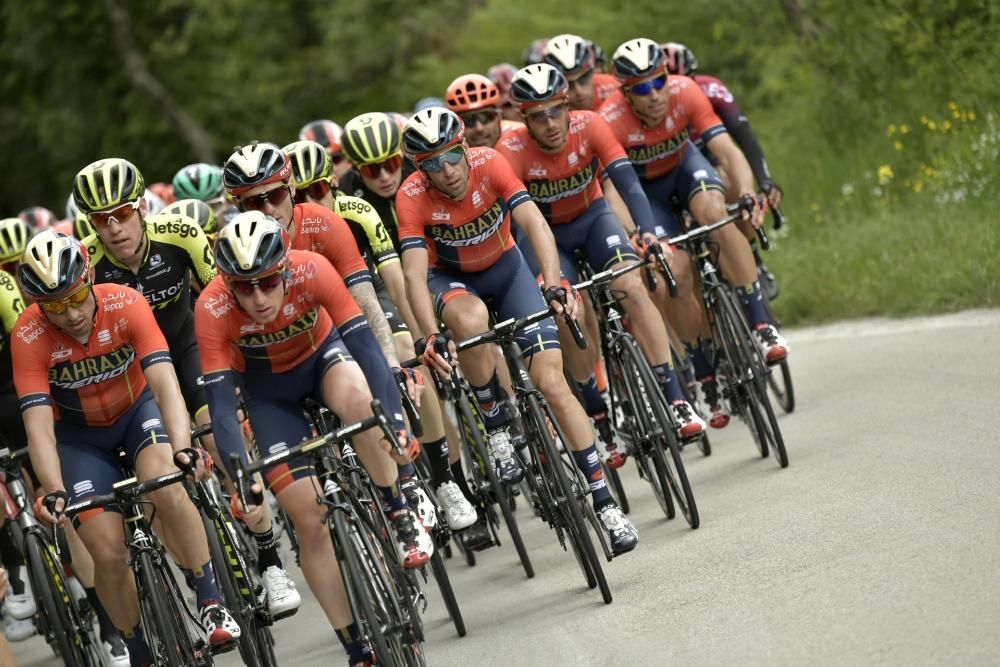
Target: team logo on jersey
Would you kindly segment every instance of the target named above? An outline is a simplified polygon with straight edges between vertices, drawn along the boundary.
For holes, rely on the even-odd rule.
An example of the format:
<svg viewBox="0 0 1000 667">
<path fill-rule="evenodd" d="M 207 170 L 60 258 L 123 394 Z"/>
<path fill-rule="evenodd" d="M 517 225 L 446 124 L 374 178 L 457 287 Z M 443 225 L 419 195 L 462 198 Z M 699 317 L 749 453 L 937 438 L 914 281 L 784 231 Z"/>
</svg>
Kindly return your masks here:
<svg viewBox="0 0 1000 667">
<path fill-rule="evenodd" d="M 290 303 L 285 305 L 282 311 L 284 316 L 289 317 L 293 316 L 296 310 L 293 304 Z"/>
<path fill-rule="evenodd" d="M 621 117 L 624 111 L 622 107 L 618 104 L 612 104 L 609 106 L 601 108 L 601 114 L 605 121 L 609 123 Z"/>
<path fill-rule="evenodd" d="M 583 168 L 570 176 L 552 181 L 544 180 L 526 182 L 529 194 L 534 200 L 544 203 L 549 203 L 572 196 L 584 191 L 592 182 L 594 174 L 595 161 L 593 160 Z"/>
<path fill-rule="evenodd" d="M 431 213 L 431 219 L 434 221 L 446 221 L 451 219 L 451 214 L 442 208 L 439 209 Z"/>
<path fill-rule="evenodd" d="M 330 227 L 329 220 L 323 217 L 314 217 L 306 218 L 304 217 L 301 221 L 301 232 L 307 234 L 314 234 L 325 231 L 329 231 Z"/>
<path fill-rule="evenodd" d="M 55 366 L 49 369 L 49 384 L 64 389 L 76 390 L 93 384 L 97 384 L 117 377 L 125 373 L 135 361 L 135 347 L 129 343 L 106 354 L 86 358 L 73 362 L 66 362 Z"/>
<path fill-rule="evenodd" d="M 548 170 L 544 167 L 538 163 L 534 163 L 527 171 L 527 176 L 530 178 L 543 178 L 547 176 Z"/>
<path fill-rule="evenodd" d="M 251 323 L 242 325 L 241 326 L 239 331 L 241 335 L 258 331 L 262 331 L 264 329 L 264 325 L 256 322 Z"/>
<path fill-rule="evenodd" d="M 97 340 L 99 344 L 104 345 L 110 344 L 112 339 L 110 331 L 107 329 L 103 329 L 98 332 L 97 336 Z"/>
<path fill-rule="evenodd" d="M 51 361 L 54 363 L 72 356 L 72 350 L 68 349 L 61 342 L 59 347 L 51 352 Z"/>
<path fill-rule="evenodd" d="M 665 125 L 666 129 L 671 130 L 675 129 L 675 124 L 672 116 L 667 114 L 665 121 Z"/>
<path fill-rule="evenodd" d="M 73 486 L 74 495 L 78 497 L 93 494 L 95 490 L 95 488 L 92 481 L 88 479 L 77 482 Z"/>
<path fill-rule="evenodd" d="M 676 153 L 681 150 L 688 137 L 688 130 L 684 129 L 679 133 L 669 139 L 650 145 L 629 146 L 628 155 L 631 162 L 635 164 L 647 164 Z"/>
<path fill-rule="evenodd" d="M 150 268 L 156 268 L 162 264 L 162 259 L 161 255 L 157 253 L 151 256 L 149 264 Z"/>
<path fill-rule="evenodd" d="M 429 227 L 430 235 L 435 242 L 449 247 L 466 247 L 478 244 L 497 232 L 504 218 L 504 207 L 498 199 L 494 204 L 475 219 L 458 227 L 453 227 L 449 225 L 434 225 Z"/>
<path fill-rule="evenodd" d="M 567 157 L 567 163 L 571 166 L 576 165 L 579 160 L 578 154 L 574 151 L 570 151 Z"/>
<path fill-rule="evenodd" d="M 37 338 L 41 336 L 47 327 L 44 323 L 34 319 L 30 319 L 17 329 L 17 336 L 26 343 L 33 343 Z"/>
<path fill-rule="evenodd" d="M 219 318 L 223 317 L 227 312 L 233 309 L 234 303 L 227 293 L 218 297 L 211 297 L 205 300 L 204 306 L 214 317 Z"/>
<path fill-rule="evenodd" d="M 472 204 L 477 207 L 481 205 L 482 201 L 482 197 L 478 189 L 472 192 Z"/>
<path fill-rule="evenodd" d="M 115 323 L 113 329 L 115 333 L 127 330 L 129 326 L 129 322 L 127 318 L 119 318 Z"/>
<path fill-rule="evenodd" d="M 313 308 L 283 328 L 278 331 L 253 333 L 241 336 L 237 342 L 238 346 L 244 348 L 259 348 L 282 342 L 304 333 L 312 331 L 318 320 L 318 308 Z"/>
<path fill-rule="evenodd" d="M 640 142 L 645 140 L 645 134 L 640 132 L 638 133 L 629 133 L 627 140 L 629 143 Z"/>
<path fill-rule="evenodd" d="M 302 283 L 315 277 L 317 269 L 315 262 L 311 260 L 304 264 L 299 264 L 292 267 L 289 272 L 290 276 L 286 279 L 288 288 Z"/>
</svg>

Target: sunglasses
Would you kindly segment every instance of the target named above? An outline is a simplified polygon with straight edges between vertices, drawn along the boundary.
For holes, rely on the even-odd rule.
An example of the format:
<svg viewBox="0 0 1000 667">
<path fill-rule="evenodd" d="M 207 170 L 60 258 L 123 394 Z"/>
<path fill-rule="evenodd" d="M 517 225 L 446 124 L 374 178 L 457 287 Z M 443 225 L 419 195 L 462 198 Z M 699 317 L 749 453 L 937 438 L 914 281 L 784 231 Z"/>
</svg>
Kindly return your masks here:
<svg viewBox="0 0 1000 667">
<path fill-rule="evenodd" d="M 458 145 L 444 152 L 422 161 L 420 164 L 421 169 L 428 173 L 436 173 L 441 171 L 446 163 L 453 166 L 458 164 L 465 156 L 464 146 Z"/>
<path fill-rule="evenodd" d="M 96 227 L 108 227 L 113 221 L 122 224 L 131 217 L 132 214 L 139 209 L 141 198 L 135 201 L 126 203 L 112 209 L 90 213 L 88 217 L 92 225 Z"/>
<path fill-rule="evenodd" d="M 365 177 L 372 179 L 377 178 L 384 169 L 388 174 L 394 173 L 402 167 L 402 154 L 395 154 L 384 160 L 383 161 L 359 166 L 358 171 Z"/>
<path fill-rule="evenodd" d="M 583 85 L 587 85 L 593 79 L 594 69 L 590 69 L 573 79 L 568 80 L 570 87 Z"/>
<path fill-rule="evenodd" d="M 539 124 L 544 123 L 549 119 L 559 120 L 563 116 L 567 108 L 565 104 L 561 104 L 544 110 L 532 112 L 527 114 L 527 117 L 532 121 Z"/>
<path fill-rule="evenodd" d="M 85 283 L 78 291 L 63 299 L 52 301 L 38 301 L 40 308 L 46 312 L 52 314 L 60 315 L 66 312 L 69 307 L 74 306 L 78 306 L 85 302 L 92 292 L 89 283 Z"/>
<path fill-rule="evenodd" d="M 330 153 L 332 164 L 338 165 L 344 162 L 345 158 L 344 154 L 340 152 Z"/>
<path fill-rule="evenodd" d="M 266 294 L 278 287 L 283 281 L 283 276 L 282 272 L 277 272 L 258 279 L 248 280 L 233 280 L 229 283 L 231 288 L 234 292 L 243 296 L 251 296 L 257 288 L 262 292 Z"/>
<path fill-rule="evenodd" d="M 630 87 L 631 93 L 638 96 L 647 96 L 654 90 L 660 90 L 665 86 L 667 79 L 666 75 L 664 74 L 653 79 L 636 84 Z"/>
<path fill-rule="evenodd" d="M 498 113 L 494 110 L 490 109 L 466 113 L 460 116 L 464 124 L 468 127 L 472 127 L 478 124 L 487 125 L 493 123 L 498 118 Z"/>
<path fill-rule="evenodd" d="M 295 199 L 297 203 L 302 203 L 307 201 L 307 196 L 315 201 L 321 200 L 332 191 L 333 186 L 329 179 L 322 179 L 316 181 L 296 190 Z"/>
<path fill-rule="evenodd" d="M 239 203 L 241 208 L 246 211 L 258 211 L 263 210 L 265 204 L 270 203 L 273 209 L 282 204 L 289 196 L 291 191 L 288 186 L 283 186 L 260 194 L 239 199 Z"/>
</svg>

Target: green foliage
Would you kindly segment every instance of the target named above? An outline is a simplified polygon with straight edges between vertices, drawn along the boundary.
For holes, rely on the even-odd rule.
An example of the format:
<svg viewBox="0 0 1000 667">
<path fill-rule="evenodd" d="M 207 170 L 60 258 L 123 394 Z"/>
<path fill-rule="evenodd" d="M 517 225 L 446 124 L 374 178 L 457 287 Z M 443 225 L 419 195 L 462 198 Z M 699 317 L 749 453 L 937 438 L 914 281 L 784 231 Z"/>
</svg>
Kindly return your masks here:
<svg viewBox="0 0 1000 667">
<path fill-rule="evenodd" d="M 802 294 L 789 293 L 787 317 L 813 319 L 887 308 L 892 312 L 954 305 L 927 295 L 896 301 L 876 290 L 878 301 L 852 293 L 850 309 L 823 297 L 813 276 L 825 252 L 846 262 L 845 252 L 867 259 L 846 272 L 863 285 L 880 254 L 908 247 L 959 214 L 976 219 L 962 229 L 986 232 L 977 224 L 992 217 L 979 199 L 1000 183 L 982 154 L 972 154 L 973 136 L 1000 100 L 994 71 L 1000 40 L 998 5 L 990 0 L 884 0 L 845 4 L 837 0 L 716 0 L 710 3 L 673 0 L 637 0 L 627 3 L 584 3 L 567 0 L 437 0 L 432 3 L 392 0 L 258 3 L 247 0 L 116 0 L 130 12 L 130 31 L 150 71 L 182 107 L 210 133 L 217 160 L 223 159 L 234 145 L 256 138 L 285 143 L 309 120 L 325 116 L 341 122 L 368 110 L 407 110 L 420 97 L 440 94 L 453 77 L 504 61 L 520 64 L 521 52 L 532 39 L 571 31 L 597 40 L 609 55 L 620 42 L 639 35 L 685 42 L 697 53 L 703 70 L 725 80 L 752 120 L 776 177 L 787 191 L 786 208 L 796 229 L 773 260 Z M 20 167 L 0 184 L 0 210 L 6 215 L 37 202 L 61 212 L 73 174 L 85 163 L 106 155 L 124 155 L 140 166 L 149 181 L 164 181 L 196 155 L 161 108 L 130 80 L 105 7 L 110 0 L 60 3 L 49 1 L 0 4 L 0 151 Z M 995 278 L 959 292 L 995 302 Z M 960 166 L 979 163 L 978 189 L 960 183 Z M 952 131 L 932 131 L 922 119 L 952 122 Z M 949 103 L 980 121 L 955 119 Z M 893 179 L 879 185 L 880 166 L 892 169 Z M 957 203 L 948 196 L 965 186 L 965 199 Z M 898 225 L 901 236 L 875 234 Z"/>
</svg>

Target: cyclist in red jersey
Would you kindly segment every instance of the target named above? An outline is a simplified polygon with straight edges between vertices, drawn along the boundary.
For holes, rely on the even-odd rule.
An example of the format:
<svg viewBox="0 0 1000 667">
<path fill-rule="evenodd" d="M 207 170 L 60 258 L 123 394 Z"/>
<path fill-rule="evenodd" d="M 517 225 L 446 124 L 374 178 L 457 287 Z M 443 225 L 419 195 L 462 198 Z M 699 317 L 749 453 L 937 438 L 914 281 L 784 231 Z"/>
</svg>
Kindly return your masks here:
<svg viewBox="0 0 1000 667">
<path fill-rule="evenodd" d="M 597 111 L 603 102 L 615 93 L 620 87 L 618 80 L 613 76 L 597 69 L 593 43 L 576 35 L 564 34 L 552 38 L 546 44 L 543 54 L 543 62 L 556 67 L 564 74 L 568 82 L 568 99 L 570 107 L 577 110 Z"/>
<path fill-rule="evenodd" d="M 224 186 L 243 211 L 259 210 L 277 220 L 290 236 L 293 249 L 317 252 L 327 258 L 343 279 L 350 293 L 360 307 L 381 351 L 396 375 L 406 380 L 414 399 L 420 401 L 417 397 L 419 377 L 414 372 L 400 370 L 391 329 L 374 290 L 371 274 L 359 250 L 352 231 L 346 220 L 328 208 L 315 203 L 295 203 L 295 187 L 291 180 L 292 175 L 291 162 L 277 145 L 269 143 L 255 143 L 239 149 L 230 156 L 224 167 Z M 434 505 L 414 479 L 415 469 L 410 463 L 400 468 L 404 489 L 413 500 L 422 522 L 429 530 L 436 524 Z"/>
<path fill-rule="evenodd" d="M 45 207 L 35 206 L 22 210 L 17 216 L 25 222 L 34 233 L 54 226 L 58 221 L 54 213 Z"/>
<path fill-rule="evenodd" d="M 466 148 L 461 119 L 449 110 L 433 108 L 412 116 L 403 133 L 404 149 L 418 167 L 397 193 L 401 250 L 410 303 L 422 331 L 427 335 L 424 359 L 447 374 L 452 367 L 435 351 L 434 341 L 447 338 L 439 332 L 438 318 L 459 338 L 465 339 L 488 328 L 489 316 L 485 300 L 491 301 L 498 319 L 521 317 L 543 309 L 548 302 L 574 316 L 579 303 L 561 284 L 559 261 L 552 233 L 526 189 L 500 154 L 489 148 Z M 531 357 L 529 366 L 533 382 L 546 397 L 565 431 L 576 463 L 590 482 L 594 503 L 617 554 L 634 549 L 639 536 L 608 493 L 589 421 L 565 381 L 556 325 L 550 318 L 525 329 L 519 337 L 520 348 Z M 478 400 L 489 434 L 488 445 L 500 478 L 505 484 L 516 484 L 524 476 L 524 468 L 512 446 L 496 371 L 497 357 L 488 345 L 462 352 L 459 359 Z M 531 242 L 540 265 L 546 292 L 542 295 L 510 232 L 512 218 Z"/>
<path fill-rule="evenodd" d="M 522 127 L 522 122 L 500 117 L 501 96 L 498 87 L 488 78 L 478 74 L 467 74 L 458 77 L 449 84 L 445 97 L 446 106 L 461 117 L 466 129 L 466 141 L 470 147 L 494 147 L 501 136 Z"/>
<path fill-rule="evenodd" d="M 325 147 L 330 156 L 334 174 L 338 178 L 351 169 L 351 165 L 344 154 L 342 148 L 342 142 L 343 128 L 338 124 L 330 120 L 320 119 L 311 122 L 302 127 L 299 133 L 299 139 L 314 141 Z"/>
<path fill-rule="evenodd" d="M 641 38 L 625 42 L 614 53 L 613 66 L 622 86 L 621 91 L 605 102 L 599 110 L 629 154 L 651 205 L 661 239 L 681 233 L 683 227 L 672 209 L 672 199 L 678 199 L 700 224 L 709 224 L 726 216 L 724 189 L 713 168 L 689 140 L 690 133 L 697 131 L 733 178 L 742 197 L 753 200 L 753 213 L 744 221 L 758 228 L 763 222 L 764 210 L 757 205 L 750 169 L 738 148 L 732 142 L 703 92 L 688 78 L 667 75 L 663 52 L 654 41 Z M 738 292 L 764 358 L 773 363 L 786 357 L 789 347 L 770 320 L 763 303 L 752 252 L 744 234 L 732 224 L 713 232 L 712 239 L 718 245 L 720 268 Z M 686 345 L 712 413 L 711 425 L 719 428 L 729 423 L 718 396 L 709 350 L 702 348 L 710 333 L 703 307 L 695 291 L 690 262 L 677 262 L 677 279 L 684 287 L 679 299 L 669 299 L 665 290 L 657 292 L 661 307 Z"/>
<path fill-rule="evenodd" d="M 196 306 L 195 327 L 217 443 L 227 461 L 234 453 L 246 461 L 236 414 L 235 386 L 240 385 L 261 456 L 268 456 L 311 436 L 310 426 L 301 409 L 301 401 L 310 397 L 319 400 L 347 424 L 370 417 L 373 394 L 386 406 L 406 446 L 406 455 L 397 462 L 408 463 L 419 451 L 419 445 L 402 430 L 401 406 L 395 382 L 359 309 L 336 270 L 321 254 L 290 249 L 290 240 L 282 225 L 261 211 L 241 213 L 220 232 L 216 245 L 218 275 L 204 290 Z M 266 481 L 295 527 L 299 541 L 301 564 L 306 580 L 348 652 L 352 664 L 369 664 L 370 654 L 353 619 L 325 518 L 327 508 L 317 501 L 316 471 L 307 455 L 268 471 Z M 397 534 L 401 561 L 409 569 L 425 564 L 433 552 L 433 543 L 410 510 L 397 480 L 397 465 L 376 428 L 353 438 L 362 463 L 380 490 Z"/>
<path fill-rule="evenodd" d="M 197 450 L 190 448 L 189 418 L 164 338 L 144 297 L 132 288 L 110 284 L 95 285 L 87 253 L 79 241 L 47 229 L 30 241 L 20 262 L 17 276 L 23 292 L 36 302 L 19 317 L 12 339 L 14 379 L 23 415 L 33 468 L 58 513 L 66 505 L 97 494 L 108 494 L 123 477 L 117 450 L 122 448 L 140 481 L 176 471 L 171 454 L 195 458 Z M 133 664 L 147 664 L 152 660 L 139 623 L 139 607 L 133 574 L 128 566 L 122 518 L 114 507 L 75 517 L 77 531 L 95 562 L 95 587 L 115 625 L 123 632 Z M 240 628 L 221 604 L 200 517 L 183 488 L 174 484 L 146 496 L 158 509 L 162 538 L 182 566 L 191 570 L 203 625 L 213 646 L 228 645 L 239 637 Z M 47 522 L 56 520 L 43 505 L 37 512 Z M 198 454 L 197 476 L 208 473 Z"/>
<path fill-rule="evenodd" d="M 500 110 L 502 118 L 513 121 L 520 122 L 520 114 L 509 98 L 510 83 L 517 68 L 513 65 L 509 63 L 499 63 L 489 68 L 487 76 L 497 87 L 501 96 Z"/>
<path fill-rule="evenodd" d="M 567 81 L 558 69 L 545 63 L 524 68 L 516 74 L 512 84 L 512 98 L 519 106 L 528 126 L 502 138 L 497 150 L 507 159 L 553 230 L 563 276 L 575 283 L 578 275 L 573 254 L 581 249 L 595 272 L 618 267 L 627 262 L 638 260 L 624 230 L 604 200 L 599 177 L 603 170 L 625 198 L 632 216 L 650 244 L 657 242 L 652 212 L 628 156 L 603 119 L 592 111 L 568 110 Z M 626 294 L 623 303 L 637 338 L 659 379 L 665 397 L 675 413 L 681 438 L 698 438 L 705 426 L 686 400 L 671 363 L 667 330 L 637 272 L 620 277 L 613 286 Z M 605 439 L 611 430 L 607 407 L 597 388 L 593 370 L 598 346 L 592 344 L 586 352 L 571 344 L 564 347 L 570 371 L 580 387 L 588 411 Z M 522 242 L 521 247 L 531 269 L 537 272 L 539 267 L 529 246 Z M 609 442 L 610 464 L 619 468 L 623 458 Z M 569 341 L 568 332 L 563 331 L 563 341 Z"/>
</svg>

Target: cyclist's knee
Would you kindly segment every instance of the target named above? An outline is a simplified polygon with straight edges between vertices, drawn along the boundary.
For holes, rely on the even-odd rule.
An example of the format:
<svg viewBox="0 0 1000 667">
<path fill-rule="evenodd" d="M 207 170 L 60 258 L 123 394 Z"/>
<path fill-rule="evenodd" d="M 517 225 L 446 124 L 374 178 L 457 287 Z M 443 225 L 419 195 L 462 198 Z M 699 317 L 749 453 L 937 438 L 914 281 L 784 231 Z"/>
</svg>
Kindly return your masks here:
<svg viewBox="0 0 1000 667">
<path fill-rule="evenodd" d="M 485 330 L 489 322 L 489 315 L 485 305 L 479 298 L 462 298 L 459 303 L 445 311 L 445 319 L 457 338 L 462 339 L 468 338 Z"/>
<path fill-rule="evenodd" d="M 157 512 L 165 521 L 169 523 L 183 516 L 181 513 L 190 505 L 192 507 L 190 499 L 181 485 L 171 485 L 148 494 L 148 498 L 153 504 Z"/>
</svg>

